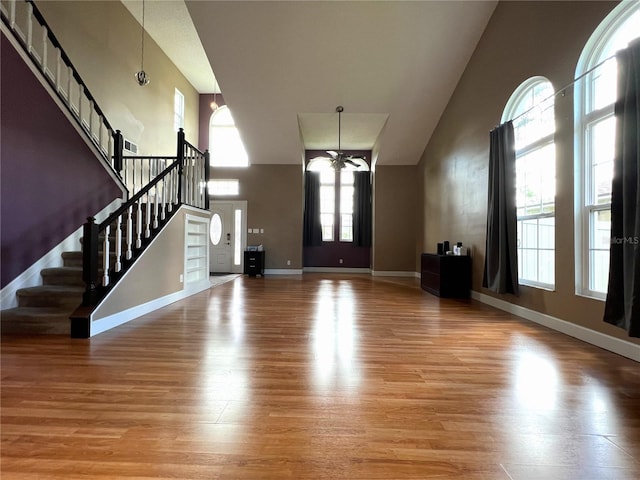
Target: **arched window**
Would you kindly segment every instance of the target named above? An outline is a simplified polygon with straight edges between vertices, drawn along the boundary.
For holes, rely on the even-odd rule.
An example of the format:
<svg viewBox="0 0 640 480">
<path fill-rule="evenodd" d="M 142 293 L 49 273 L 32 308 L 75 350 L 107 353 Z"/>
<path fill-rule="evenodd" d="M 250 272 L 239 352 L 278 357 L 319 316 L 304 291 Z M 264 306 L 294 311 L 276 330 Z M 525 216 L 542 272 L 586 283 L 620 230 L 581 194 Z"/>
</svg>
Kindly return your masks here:
<svg viewBox="0 0 640 480">
<path fill-rule="evenodd" d="M 516 152 L 516 188 L 518 271 L 519 283 L 544 288 L 554 288 L 555 282 L 555 149 L 554 138 L 555 128 L 554 105 L 554 91 L 551 83 L 545 77 L 533 77 L 519 86 L 508 101 L 503 114 L 503 121 L 513 120 Z"/>
<path fill-rule="evenodd" d="M 353 220 L 355 171 L 369 171 L 369 167 L 365 160 L 359 159 L 351 160 L 357 165 L 345 164 L 343 168 L 337 169 L 333 167 L 330 159 L 323 157 L 317 157 L 309 160 L 306 170 L 320 172 L 320 218 L 322 229 L 322 242 L 333 242 L 336 238 L 342 242 L 353 242 Z M 339 218 L 338 230 L 336 233 L 336 217 Z"/>
<path fill-rule="evenodd" d="M 574 93 L 576 143 L 575 148 L 576 210 L 576 293 L 605 299 L 608 281 L 610 233 L 611 227 L 611 186 L 615 145 L 615 128 L 614 105 L 617 95 L 617 64 L 614 56 L 617 50 L 625 48 L 631 40 L 640 36 L 640 2 L 631 1 L 622 3 L 611 12 L 592 34 L 581 54 L 576 71 L 576 77 L 581 79 L 576 83 Z"/>
<path fill-rule="evenodd" d="M 215 110 L 210 117 L 209 134 L 209 142 L 210 162 L 212 167 L 248 167 L 248 157 L 236 126 L 228 106 L 222 106 Z"/>
</svg>

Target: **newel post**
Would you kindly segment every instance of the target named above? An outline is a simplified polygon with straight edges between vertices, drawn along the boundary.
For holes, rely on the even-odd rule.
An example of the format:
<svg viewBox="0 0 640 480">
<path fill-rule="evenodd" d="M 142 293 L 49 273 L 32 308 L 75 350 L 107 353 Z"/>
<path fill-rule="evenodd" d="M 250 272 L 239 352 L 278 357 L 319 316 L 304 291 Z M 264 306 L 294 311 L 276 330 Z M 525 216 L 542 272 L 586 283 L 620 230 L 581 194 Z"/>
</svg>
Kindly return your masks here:
<svg viewBox="0 0 640 480">
<path fill-rule="evenodd" d="M 123 168 L 123 153 L 124 143 L 123 136 L 120 130 L 116 130 L 113 134 L 114 145 L 113 162 L 113 166 L 116 171 L 120 174 Z"/>
<path fill-rule="evenodd" d="M 86 222 L 83 227 L 83 280 L 85 284 L 85 291 L 83 295 L 83 306 L 93 306 L 97 300 L 98 276 L 98 226 L 95 222 L 95 217 L 88 217 Z"/>
<path fill-rule="evenodd" d="M 210 206 L 209 189 L 208 191 L 210 176 L 210 154 L 208 150 L 205 150 L 204 154 L 205 164 L 204 166 L 205 170 L 204 175 L 205 173 L 205 185 L 204 189 L 205 195 L 205 203 L 204 208 L 209 211 Z"/>
<path fill-rule="evenodd" d="M 177 159 L 179 163 L 178 172 L 178 205 L 181 205 L 183 202 L 182 196 L 183 192 L 183 178 L 184 160 L 185 140 L 185 136 L 183 128 L 180 128 L 178 132 Z"/>
</svg>

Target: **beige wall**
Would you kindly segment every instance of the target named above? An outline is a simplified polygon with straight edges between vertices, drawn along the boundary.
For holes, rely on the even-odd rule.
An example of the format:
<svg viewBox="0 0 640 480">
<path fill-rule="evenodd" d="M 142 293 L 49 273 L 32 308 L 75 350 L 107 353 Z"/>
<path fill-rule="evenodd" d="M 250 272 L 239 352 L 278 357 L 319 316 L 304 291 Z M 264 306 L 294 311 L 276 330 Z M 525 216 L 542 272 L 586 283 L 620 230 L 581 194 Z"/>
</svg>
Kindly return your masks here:
<svg viewBox="0 0 640 480">
<path fill-rule="evenodd" d="M 303 269 L 302 250 L 303 185 L 302 166 L 292 165 L 271 165 L 259 164 L 241 169 L 212 169 L 212 178 L 228 179 L 234 178 L 240 181 L 240 193 L 237 200 L 247 200 L 247 228 L 264 228 L 264 234 L 248 234 L 247 244 L 262 244 L 267 252 L 265 259 L 267 269 Z M 374 175 L 374 250 L 373 269 L 377 271 L 392 271 L 415 272 L 416 255 L 415 240 L 418 230 L 418 180 L 416 166 L 378 167 Z M 212 197 L 212 200 L 224 200 L 226 197 Z M 291 260 L 291 265 L 287 265 L 287 260 Z"/>
<path fill-rule="evenodd" d="M 141 88 L 133 78 L 135 73 L 140 70 L 141 50 L 141 27 L 120 1 L 37 1 L 38 7 L 114 129 L 120 129 L 124 136 L 139 145 L 139 153 L 145 155 L 175 155 L 177 138 L 173 127 L 174 115 L 174 92 L 176 87 L 185 95 L 185 131 L 187 140 L 196 146 L 198 141 L 198 93 L 148 35 L 145 39 L 144 69 L 150 75 L 151 83 Z"/>
<path fill-rule="evenodd" d="M 374 194 L 373 271 L 378 272 L 412 272 L 419 271 L 416 267 L 416 250 L 415 239 L 418 232 L 418 170 L 416 166 L 377 166 L 374 175 Z"/>
<path fill-rule="evenodd" d="M 522 286 L 521 296 L 495 295 L 481 287 L 485 248 L 489 131 L 500 122 L 505 104 L 516 87 L 531 76 L 540 75 L 547 77 L 557 90 L 571 83 L 581 50 L 594 29 L 617 3 L 613 2 L 589 2 L 500 2 L 425 151 L 419 165 L 424 186 L 422 201 L 424 205 L 423 229 L 420 235 L 424 251 L 433 251 L 437 242 L 444 240 L 461 241 L 473 247 L 473 290 L 565 320 L 612 336 L 629 340 L 625 332 L 602 322 L 603 302 L 577 296 L 574 292 L 574 249 L 573 198 L 574 192 L 573 159 L 573 87 L 566 88 L 565 95 L 556 96 L 557 195 L 556 201 L 556 290 L 552 292 Z"/>
<path fill-rule="evenodd" d="M 212 178 L 225 179 L 238 179 L 240 183 L 240 195 L 235 199 L 247 201 L 247 228 L 264 228 L 264 234 L 248 234 L 247 241 L 249 245 L 262 244 L 266 250 L 265 269 L 302 269 L 302 228 L 303 206 L 303 178 L 301 165 L 278 165 L 258 164 L 245 168 L 224 168 L 212 169 Z M 212 200 L 224 200 L 229 198 L 223 197 L 212 197 Z M 287 260 L 291 260 L 291 265 L 287 265 Z"/>
<path fill-rule="evenodd" d="M 180 276 L 185 274 L 184 270 L 185 254 L 185 229 L 186 215 L 190 215 L 203 218 L 209 218 L 210 213 L 187 207 L 182 207 L 171 219 L 162 232 L 151 244 L 118 284 L 113 289 L 106 298 L 93 312 L 91 320 L 95 321 L 125 311 L 129 309 L 183 290 L 184 284 L 180 280 Z M 168 256 L 167 252 L 173 253 Z"/>
</svg>

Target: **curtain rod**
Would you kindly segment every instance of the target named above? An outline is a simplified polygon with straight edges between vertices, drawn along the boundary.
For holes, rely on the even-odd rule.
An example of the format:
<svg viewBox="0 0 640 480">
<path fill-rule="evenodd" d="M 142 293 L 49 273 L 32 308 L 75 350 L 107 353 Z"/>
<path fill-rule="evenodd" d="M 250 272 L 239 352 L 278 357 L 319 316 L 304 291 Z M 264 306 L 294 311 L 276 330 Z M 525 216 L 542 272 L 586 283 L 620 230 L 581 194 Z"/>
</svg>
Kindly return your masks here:
<svg viewBox="0 0 640 480">
<path fill-rule="evenodd" d="M 506 121 L 510 121 L 512 122 L 524 116 L 548 100 L 555 97 L 560 94 L 564 94 L 566 89 L 572 86 L 577 82 L 595 70 L 603 65 L 607 62 L 615 58 L 617 54 L 617 52 L 587 70 L 577 77 L 572 81 L 553 93 L 553 94 L 545 98 L 537 104 L 515 117 Z"/>
</svg>

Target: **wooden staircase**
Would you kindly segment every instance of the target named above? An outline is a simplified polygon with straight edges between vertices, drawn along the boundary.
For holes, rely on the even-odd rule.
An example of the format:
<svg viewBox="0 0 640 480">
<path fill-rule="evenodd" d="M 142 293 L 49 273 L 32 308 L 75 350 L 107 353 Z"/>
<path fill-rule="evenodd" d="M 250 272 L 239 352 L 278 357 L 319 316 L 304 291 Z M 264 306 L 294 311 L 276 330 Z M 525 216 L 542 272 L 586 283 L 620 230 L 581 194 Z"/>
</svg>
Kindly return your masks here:
<svg viewBox="0 0 640 480">
<path fill-rule="evenodd" d="M 86 140 L 96 159 L 103 166 L 122 192 L 124 203 L 99 224 L 91 216 L 83 226 L 82 252 L 78 251 L 62 253 L 62 267 L 42 269 L 42 285 L 16 290 L 17 307 L 0 311 L 0 334 L 62 334 L 85 338 L 91 335 L 91 312 L 134 263 L 182 205 L 208 210 L 209 152 L 201 152 L 187 141 L 182 127 L 177 134 L 177 151 L 175 157 L 160 156 L 128 157 L 123 156 L 124 139 L 121 132 L 112 128 L 83 81 L 44 19 L 33 0 L 0 2 L 0 17 L 11 41 L 46 87 L 49 92 Z M 34 54 L 44 41 L 45 56 Z M 25 37 L 18 29 L 24 24 L 28 33 Z M 49 58 L 56 58 L 55 64 L 47 66 Z"/>
<path fill-rule="evenodd" d="M 82 295 L 85 288 L 82 279 L 82 251 L 62 252 L 63 267 L 45 268 L 41 271 L 42 285 L 20 289 L 16 292 L 18 307 L 4 310 L 0 313 L 0 331 L 2 335 L 11 334 L 54 334 L 69 335 L 70 329 L 70 322 L 69 317 L 82 301 Z"/>
</svg>

